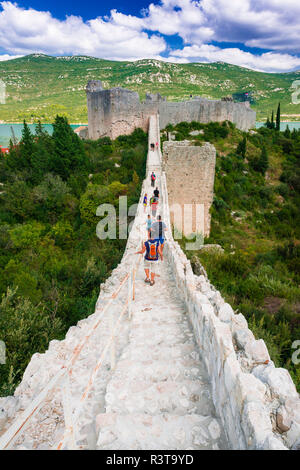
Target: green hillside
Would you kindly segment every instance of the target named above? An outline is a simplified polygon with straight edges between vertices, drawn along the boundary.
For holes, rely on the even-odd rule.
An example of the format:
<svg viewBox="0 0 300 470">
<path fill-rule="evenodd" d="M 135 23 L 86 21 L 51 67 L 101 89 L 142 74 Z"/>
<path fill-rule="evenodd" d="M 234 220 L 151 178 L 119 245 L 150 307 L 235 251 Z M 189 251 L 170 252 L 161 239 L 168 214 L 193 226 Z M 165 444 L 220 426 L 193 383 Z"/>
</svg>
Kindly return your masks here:
<svg viewBox="0 0 300 470">
<path fill-rule="evenodd" d="M 169 125 L 166 130 L 173 132 L 179 141 L 189 139 L 197 146 L 209 141 L 216 147 L 217 152 L 213 204 L 211 208 L 211 233 L 204 243 L 220 245 L 224 251 L 206 250 L 186 250 L 186 256 L 190 259 L 195 273 L 199 274 L 199 260 L 206 269 L 209 279 L 233 308 L 244 315 L 257 339 L 264 339 L 268 347 L 271 358 L 278 367 L 284 367 L 289 370 L 300 391 L 300 365 L 292 362 L 293 342 L 300 338 L 300 217 L 299 209 L 300 201 L 300 130 L 280 132 L 263 128 L 254 133 L 243 133 L 230 123 L 213 123 L 205 124 L 195 123 L 180 123 L 176 126 Z M 190 131 L 202 130 L 202 134 L 191 136 Z M 186 240 L 180 240 L 183 249 L 186 249 Z M 165 131 L 162 140 L 166 139 Z"/>
<path fill-rule="evenodd" d="M 262 73 L 224 63 L 200 64 L 175 64 L 146 59 L 134 62 L 117 62 L 81 56 L 69 57 L 53 57 L 40 54 L 34 54 L 22 58 L 0 62 L 0 78 L 7 84 L 7 99 L 5 105 L 0 105 L 0 120 L 7 122 L 18 122 L 26 118 L 29 122 L 39 119 L 43 122 L 52 122 L 57 113 L 66 115 L 71 122 L 87 122 L 86 98 L 84 89 L 88 80 L 101 79 L 105 87 L 122 86 L 139 92 L 142 99 L 147 91 L 159 92 L 170 100 L 188 99 L 190 95 L 201 95 L 208 98 L 220 98 L 236 92 L 251 91 L 256 101 L 254 107 L 258 114 L 258 120 L 264 119 L 272 110 L 276 110 L 278 101 L 282 101 L 282 114 L 294 115 L 282 119 L 289 120 L 300 120 L 300 105 L 293 105 L 291 101 L 292 90 L 291 86 L 294 80 L 300 79 L 300 72 L 276 74 Z"/>
<path fill-rule="evenodd" d="M 0 366 L 0 397 L 12 394 L 33 354 L 45 352 L 51 339 L 63 339 L 70 326 L 93 313 L 99 293 L 99 285 L 106 280 L 122 258 L 127 240 L 117 238 L 101 240 L 96 236 L 96 227 L 101 218 L 95 215 L 97 207 L 104 202 L 114 205 L 117 215 L 119 210 L 119 196 L 127 196 L 128 207 L 138 202 L 141 188 L 141 183 L 144 178 L 147 150 L 147 135 L 139 128 L 129 136 L 123 136 L 112 141 L 108 138 L 92 141 L 82 142 L 63 117 L 57 117 L 54 124 L 54 130 L 51 136 L 39 125 L 33 135 L 26 124 L 23 129 L 22 140 L 5 158 L 0 159 L 0 178 L 1 182 L 0 205 L 0 337 L 6 346 L 6 364 Z"/>
</svg>

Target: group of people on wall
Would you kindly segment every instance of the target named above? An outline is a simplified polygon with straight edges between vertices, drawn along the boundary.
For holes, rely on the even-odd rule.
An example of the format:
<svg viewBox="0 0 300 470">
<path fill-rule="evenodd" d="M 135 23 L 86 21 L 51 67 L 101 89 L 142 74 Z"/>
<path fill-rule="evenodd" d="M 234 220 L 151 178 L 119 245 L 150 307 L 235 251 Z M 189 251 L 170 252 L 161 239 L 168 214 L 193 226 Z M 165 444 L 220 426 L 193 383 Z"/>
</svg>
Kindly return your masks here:
<svg viewBox="0 0 300 470">
<path fill-rule="evenodd" d="M 142 244 L 142 249 L 136 253 L 139 254 L 144 254 L 144 268 L 146 277 L 144 282 L 153 286 L 155 283 L 155 277 L 159 275 L 158 272 L 159 259 L 163 260 L 163 252 L 165 237 L 165 233 L 167 229 L 166 225 L 162 220 L 161 215 L 156 216 L 159 203 L 159 198 L 160 194 L 157 185 L 149 201 L 150 214 L 148 213 L 146 221 L 147 237 L 148 237 L 147 241 Z M 148 196 L 146 192 L 143 199 L 144 213 L 147 213 L 148 201 Z M 155 187 L 156 176 L 153 171 L 150 177 L 151 181 L 151 186 Z"/>
</svg>

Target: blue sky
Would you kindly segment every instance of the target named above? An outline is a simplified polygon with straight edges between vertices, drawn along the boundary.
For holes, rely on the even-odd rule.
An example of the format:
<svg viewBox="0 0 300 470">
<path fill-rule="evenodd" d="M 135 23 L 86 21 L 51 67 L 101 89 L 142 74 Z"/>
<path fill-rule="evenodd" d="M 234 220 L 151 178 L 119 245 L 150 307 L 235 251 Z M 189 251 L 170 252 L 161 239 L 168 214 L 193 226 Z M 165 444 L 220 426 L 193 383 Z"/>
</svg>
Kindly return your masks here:
<svg viewBox="0 0 300 470">
<path fill-rule="evenodd" d="M 21 0 L 14 2 L 0 0 L 0 61 L 36 52 L 52 55 L 85 55 L 114 60 L 136 60 L 150 58 L 180 63 L 221 61 L 261 71 L 272 72 L 281 72 L 300 70 L 300 0 L 196 0 L 162 0 L 153 2 L 145 0 L 138 0 L 131 2 L 108 0 L 98 2 L 73 0 L 40 2 L 36 0 Z"/>
</svg>

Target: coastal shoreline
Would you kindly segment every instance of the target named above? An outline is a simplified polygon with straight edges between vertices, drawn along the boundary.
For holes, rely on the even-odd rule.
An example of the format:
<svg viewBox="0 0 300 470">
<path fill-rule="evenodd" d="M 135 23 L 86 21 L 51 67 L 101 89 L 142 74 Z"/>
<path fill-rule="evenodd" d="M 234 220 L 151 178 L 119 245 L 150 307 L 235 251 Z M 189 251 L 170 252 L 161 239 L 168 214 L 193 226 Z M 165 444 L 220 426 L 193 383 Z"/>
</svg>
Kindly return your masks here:
<svg viewBox="0 0 300 470">
<path fill-rule="evenodd" d="M 10 125 L 23 124 L 23 121 L 19 122 L 11 122 L 1 121 L 0 119 L 0 126 L 1 124 Z M 86 126 L 88 125 L 88 123 L 83 123 L 71 122 L 68 124 L 72 125 L 76 125 L 81 126 L 79 125 Z M 41 122 L 42 125 L 51 125 L 54 123 L 52 122 Z M 26 121 L 27 124 L 30 125 L 39 124 L 36 122 L 28 122 Z"/>
</svg>

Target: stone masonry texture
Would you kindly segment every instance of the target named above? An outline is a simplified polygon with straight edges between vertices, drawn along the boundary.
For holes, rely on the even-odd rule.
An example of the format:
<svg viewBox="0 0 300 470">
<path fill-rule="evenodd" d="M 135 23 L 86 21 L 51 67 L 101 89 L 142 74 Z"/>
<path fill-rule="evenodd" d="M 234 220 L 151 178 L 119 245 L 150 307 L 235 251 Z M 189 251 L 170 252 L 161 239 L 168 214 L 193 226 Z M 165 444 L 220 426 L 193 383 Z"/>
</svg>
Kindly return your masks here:
<svg viewBox="0 0 300 470">
<path fill-rule="evenodd" d="M 166 174 L 170 208 L 178 204 L 181 208 L 181 215 L 184 235 L 188 236 L 193 232 L 202 232 L 203 235 L 208 236 L 210 231 L 210 215 L 209 211 L 213 200 L 213 195 L 216 157 L 216 150 L 213 145 L 206 143 L 202 146 L 192 146 L 189 141 L 183 141 L 179 142 L 171 141 L 163 143 L 163 169 Z M 196 205 L 204 205 L 204 214 L 200 213 L 196 216 Z M 176 217 L 171 212 L 171 220 L 176 227 Z M 185 220 L 190 220 L 188 225 Z"/>
<path fill-rule="evenodd" d="M 86 89 L 88 113 L 88 137 L 93 140 L 106 136 L 113 139 L 120 135 L 131 134 L 137 126 L 148 131 L 149 117 L 154 114 L 159 114 L 160 129 L 165 128 L 169 123 L 174 124 L 184 121 L 188 122 L 195 121 L 204 123 L 230 121 L 236 124 L 237 128 L 246 131 L 255 126 L 256 118 L 256 113 L 243 103 L 237 103 L 218 100 L 210 100 L 200 97 L 196 97 L 188 101 L 178 102 L 169 102 L 158 94 L 146 94 L 146 99 L 141 103 L 138 93 L 118 87 L 110 89 L 103 89 L 101 81 L 93 81 L 88 82 Z"/>
</svg>

